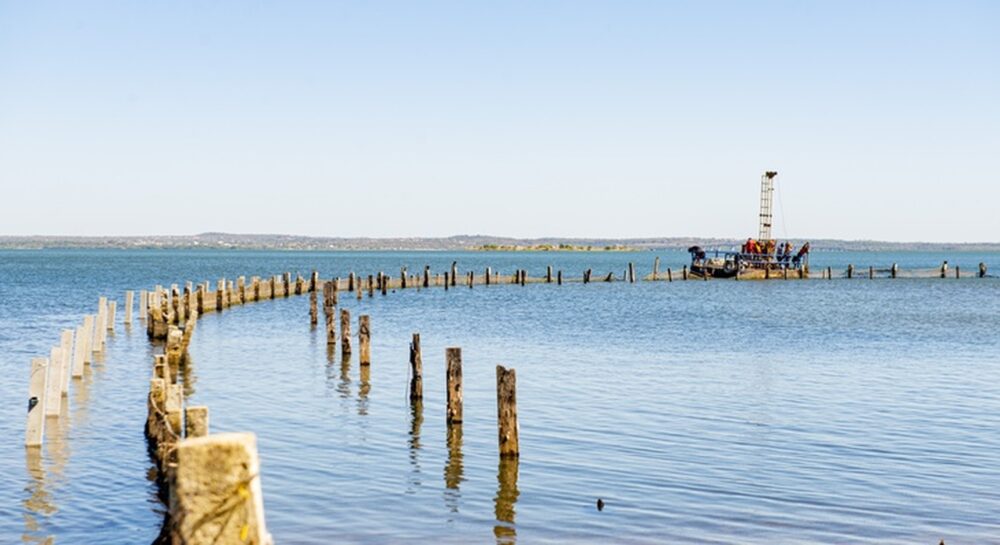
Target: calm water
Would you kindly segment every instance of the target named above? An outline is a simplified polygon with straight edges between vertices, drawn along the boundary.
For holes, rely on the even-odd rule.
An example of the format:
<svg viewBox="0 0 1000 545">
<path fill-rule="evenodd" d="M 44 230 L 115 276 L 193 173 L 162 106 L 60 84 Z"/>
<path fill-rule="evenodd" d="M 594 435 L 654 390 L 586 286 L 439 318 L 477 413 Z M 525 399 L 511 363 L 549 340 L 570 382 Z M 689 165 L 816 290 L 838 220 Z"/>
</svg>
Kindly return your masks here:
<svg viewBox="0 0 1000 545">
<path fill-rule="evenodd" d="M 369 377 L 362 377 L 357 363 L 328 355 L 322 331 L 309 330 L 307 297 L 258 303 L 201 319 L 192 344 L 191 402 L 210 406 L 212 431 L 253 431 L 258 434 L 267 523 L 278 543 L 490 542 L 749 543 L 1000 543 L 1000 281 L 969 278 L 787 282 L 687 282 L 410 290 L 359 302 L 342 296 L 346 309 L 371 315 L 373 361 Z M 587 267 L 621 273 L 630 259 L 646 274 L 656 254 L 676 270 L 687 260 L 684 253 L 509 254 L 114 251 L 0 251 L 0 437 L 0 543 L 149 543 L 162 521 L 142 434 L 152 354 L 142 326 L 118 327 L 103 360 L 71 387 L 69 412 L 49 426 L 42 456 L 27 460 L 22 446 L 30 357 L 47 354 L 62 328 L 75 326 L 101 294 L 116 295 L 121 306 L 124 290 L 245 275 L 320 270 L 324 277 L 429 265 L 441 272 L 456 258 L 462 270 L 492 266 L 508 273 L 519 266 L 538 276 L 550 262 L 575 277 Z M 496 443 L 495 369 L 498 363 L 517 368 L 522 455 L 518 466 L 499 466 Z M 945 259 L 971 272 L 981 260 L 1000 272 L 1000 254 L 840 254 L 814 255 L 813 267 L 856 265 L 932 269 Z M 466 416 L 460 441 L 448 436 L 444 420 L 444 348 L 463 347 Z M 426 396 L 421 410 L 412 410 L 406 398 L 408 342 L 413 331 L 422 335 Z"/>
</svg>

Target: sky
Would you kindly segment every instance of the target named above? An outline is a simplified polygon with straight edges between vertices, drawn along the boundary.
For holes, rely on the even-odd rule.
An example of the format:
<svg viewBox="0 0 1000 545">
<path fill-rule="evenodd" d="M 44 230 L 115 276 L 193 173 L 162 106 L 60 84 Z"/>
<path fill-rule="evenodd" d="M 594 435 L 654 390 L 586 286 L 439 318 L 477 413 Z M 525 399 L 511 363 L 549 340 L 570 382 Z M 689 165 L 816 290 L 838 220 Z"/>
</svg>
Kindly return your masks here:
<svg viewBox="0 0 1000 545">
<path fill-rule="evenodd" d="M 480 234 L 522 237 L 741 237 L 756 235 L 760 177 L 765 170 L 778 170 L 775 235 L 779 237 L 933 241 L 1000 241 L 1000 2 L 616 1 L 413 2 L 177 1 L 166 2 L 0 1 L 0 235 L 120 235 L 189 234 L 212 231 L 330 236 L 438 236 Z"/>
</svg>

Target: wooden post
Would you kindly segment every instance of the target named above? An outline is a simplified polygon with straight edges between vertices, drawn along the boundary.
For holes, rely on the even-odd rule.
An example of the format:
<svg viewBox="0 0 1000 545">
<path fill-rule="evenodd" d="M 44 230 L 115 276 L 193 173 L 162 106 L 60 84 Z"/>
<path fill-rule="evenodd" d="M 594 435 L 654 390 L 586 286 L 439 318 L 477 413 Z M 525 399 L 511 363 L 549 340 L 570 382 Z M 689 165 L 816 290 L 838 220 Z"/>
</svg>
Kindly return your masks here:
<svg viewBox="0 0 1000 545">
<path fill-rule="evenodd" d="M 986 277 L 987 273 L 987 267 L 985 263 L 980 261 L 979 266 L 979 278 L 983 278 Z"/>
<path fill-rule="evenodd" d="M 832 278 L 832 267 L 830 267 L 828 266 L 826 270 L 827 278 L 829 280 L 833 279 Z"/>
<path fill-rule="evenodd" d="M 45 358 L 37 357 L 31 359 L 31 367 L 29 383 L 29 391 L 25 443 L 26 448 L 40 446 L 43 444 L 46 410 L 46 398 L 48 391 L 48 363 Z"/>
<path fill-rule="evenodd" d="M 203 437 L 209 435 L 209 411 L 207 406 L 189 406 L 185 408 L 185 437 L 190 438 Z"/>
<path fill-rule="evenodd" d="M 667 276 L 668 282 L 672 282 L 672 272 L 671 268 L 668 267 L 667 272 Z"/>
<path fill-rule="evenodd" d="M 87 343 L 86 318 L 85 323 L 76 328 L 71 372 L 72 378 L 82 378 L 87 354 Z"/>
<path fill-rule="evenodd" d="M 940 278 L 946 278 L 948 270 L 948 263 L 946 259 L 942 264 L 940 270 Z"/>
<path fill-rule="evenodd" d="M 179 365 L 183 354 L 183 332 L 176 326 L 170 325 L 168 329 L 166 348 L 167 361 L 169 366 L 173 368 Z"/>
<path fill-rule="evenodd" d="M 93 341 L 92 345 L 95 352 L 103 352 L 105 345 L 107 314 L 107 297 L 99 297 L 98 310 L 93 335 Z"/>
<path fill-rule="evenodd" d="M 684 265 L 682 271 L 682 279 L 686 281 L 687 279 L 688 281 L 688 270 L 687 265 Z"/>
<path fill-rule="evenodd" d="M 259 474 L 259 462 L 255 435 L 251 433 L 221 433 L 181 440 L 176 447 L 177 464 L 169 508 L 172 525 L 172 542 L 187 545 L 230 544 L 269 545 L 272 540 L 265 527 L 263 503 Z"/>
<path fill-rule="evenodd" d="M 552 283 L 552 266 L 548 264 L 546 272 L 546 283 Z"/>
<path fill-rule="evenodd" d="M 140 290 L 139 298 L 139 302 L 138 319 L 141 321 L 145 321 L 147 316 L 148 308 L 148 303 L 149 293 L 145 290 Z"/>
<path fill-rule="evenodd" d="M 133 320 L 134 295 L 134 291 L 129 290 L 125 292 L 125 299 L 124 322 L 127 325 L 131 325 Z"/>
<path fill-rule="evenodd" d="M 635 270 L 634 263 L 629 261 L 628 266 L 628 278 L 630 283 L 635 283 Z"/>
<path fill-rule="evenodd" d="M 356 299 L 359 301 L 363 300 L 362 299 L 362 285 L 361 278 L 359 275 L 356 282 L 355 289 Z"/>
<path fill-rule="evenodd" d="M 108 317 L 106 327 L 108 331 L 114 331 L 115 327 L 116 312 L 117 300 L 111 300 L 108 304 Z"/>
<path fill-rule="evenodd" d="M 491 267 L 486 267 L 485 272 L 485 285 L 489 286 L 490 284 L 491 286 Z"/>
<path fill-rule="evenodd" d="M 95 320 L 95 316 L 90 314 L 84 316 L 83 327 L 83 332 L 84 336 L 82 340 L 84 347 L 84 364 L 89 366 L 93 361 L 93 332 Z"/>
<path fill-rule="evenodd" d="M 449 291 L 449 283 L 450 285 L 449 276 L 450 274 L 447 270 L 444 274 L 444 287 L 445 291 Z"/>
<path fill-rule="evenodd" d="M 557 285 L 562 285 L 563 281 L 563 277 L 561 269 L 557 271 Z"/>
<path fill-rule="evenodd" d="M 374 277 L 370 273 L 367 277 L 367 283 L 368 295 L 371 299 L 374 295 Z"/>
<path fill-rule="evenodd" d="M 468 286 L 471 290 L 472 289 L 474 285 L 474 272 L 470 271 L 468 275 Z"/>
<path fill-rule="evenodd" d="M 74 331 L 71 329 L 66 329 L 61 332 L 60 354 L 62 359 L 62 368 L 60 392 L 62 396 L 68 396 L 69 382 L 69 378 L 71 373 L 73 361 L 73 339 Z"/>
<path fill-rule="evenodd" d="M 47 417 L 58 417 L 61 411 L 62 397 L 61 389 L 62 385 L 63 375 L 66 371 L 63 367 L 63 361 L 60 347 L 53 347 L 50 351 L 50 356 L 48 361 L 49 373 L 47 385 L 45 413 Z"/>
<path fill-rule="evenodd" d="M 360 353 L 359 360 L 360 365 L 365 366 L 370 365 L 371 361 L 370 346 L 370 319 L 369 315 L 361 315 L 359 318 L 359 349 Z"/>
<path fill-rule="evenodd" d="M 352 293 L 355 289 L 355 274 L 352 270 L 349 274 L 348 281 L 348 287 L 347 291 Z"/>
<path fill-rule="evenodd" d="M 869 279 L 874 279 L 874 268 L 875 267 L 871 266 L 869 268 Z"/>
<path fill-rule="evenodd" d="M 314 327 L 318 324 L 318 307 L 317 294 L 315 290 L 313 290 L 309 292 L 310 294 L 310 325 Z"/>
<path fill-rule="evenodd" d="M 217 288 L 215 293 L 216 305 L 216 311 L 221 313 L 224 307 L 224 303 L 225 281 L 221 279 L 217 281 Z"/>
<path fill-rule="evenodd" d="M 660 263 L 660 259 L 657 255 L 654 260 L 653 271 L 653 280 L 657 280 L 658 278 L 658 272 Z"/>
<path fill-rule="evenodd" d="M 592 269 L 587 269 L 584 273 L 583 282 L 584 284 L 588 284 L 590 282 L 592 271 Z"/>
<path fill-rule="evenodd" d="M 893 263 L 890 270 L 890 274 L 892 279 L 896 279 L 898 274 L 898 267 L 897 263 Z"/>
<path fill-rule="evenodd" d="M 522 269 L 520 271 L 520 285 L 523 287 L 525 285 L 526 279 L 526 271 Z"/>
<path fill-rule="evenodd" d="M 960 266 L 956 265 L 955 268 L 955 278 L 958 279 L 960 278 Z"/>
<path fill-rule="evenodd" d="M 421 400 L 423 396 L 422 379 L 422 359 L 419 333 L 413 333 L 410 348 L 410 356 L 409 356 L 411 376 L 410 385 L 410 401 Z"/>
<path fill-rule="evenodd" d="M 854 266 L 853 264 L 849 264 L 847 268 L 847 278 L 849 279 L 853 279 L 854 271 Z"/>
<path fill-rule="evenodd" d="M 451 265 L 451 277 L 452 287 L 456 287 L 457 277 L 457 261 L 453 261 Z"/>
<path fill-rule="evenodd" d="M 342 355 L 350 355 L 352 352 L 351 345 L 350 322 L 350 312 L 346 309 L 341 309 L 340 314 L 341 336 L 341 349 Z"/>
<path fill-rule="evenodd" d="M 511 458 L 519 456 L 519 434 L 517 418 L 516 391 L 516 375 L 514 369 L 507 369 L 499 365 L 496 367 L 497 379 L 498 438 L 499 442 L 499 453 L 502 458 Z"/>
<path fill-rule="evenodd" d="M 423 277 L 422 286 L 424 288 L 430 288 L 430 269 L 429 265 L 425 265 L 423 273 Z"/>
<path fill-rule="evenodd" d="M 400 272 L 400 276 L 401 282 L 400 289 L 406 289 L 407 279 L 406 267 L 402 267 Z"/>
<path fill-rule="evenodd" d="M 292 286 L 291 279 L 291 273 L 287 271 L 283 273 L 282 283 L 283 285 L 283 296 L 287 298 L 290 294 Z"/>
<path fill-rule="evenodd" d="M 449 425 L 462 423 L 463 415 L 463 398 L 462 379 L 461 348 L 454 347 L 446 348 L 447 406 L 446 420 Z"/>
<path fill-rule="evenodd" d="M 384 296 L 387 295 L 387 289 L 389 281 L 389 277 L 380 271 L 379 273 L 381 294 Z"/>
</svg>

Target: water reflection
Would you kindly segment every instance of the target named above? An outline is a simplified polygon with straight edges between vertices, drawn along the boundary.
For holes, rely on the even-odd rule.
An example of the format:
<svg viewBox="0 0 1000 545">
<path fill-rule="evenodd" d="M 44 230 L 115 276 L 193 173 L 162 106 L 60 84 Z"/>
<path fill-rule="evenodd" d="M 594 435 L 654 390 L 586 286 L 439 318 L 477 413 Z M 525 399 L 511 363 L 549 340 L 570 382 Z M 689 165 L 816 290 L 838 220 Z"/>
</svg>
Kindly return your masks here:
<svg viewBox="0 0 1000 545">
<path fill-rule="evenodd" d="M 419 452 L 421 448 L 420 437 L 423 420 L 423 404 L 422 400 L 413 400 L 411 403 L 411 423 L 408 442 L 409 450 L 409 462 L 411 466 L 408 493 L 413 493 L 415 487 L 419 487 L 422 483 L 421 474 L 421 466 L 419 458 Z"/>
<path fill-rule="evenodd" d="M 447 440 L 448 456 L 444 471 L 445 488 L 444 495 L 445 504 L 450 513 L 459 513 L 460 489 L 460 483 L 464 481 L 464 471 L 462 447 L 463 443 L 463 429 L 461 424 L 455 424 L 447 426 Z"/>
<path fill-rule="evenodd" d="M 339 380 L 337 387 L 338 393 L 342 399 L 348 399 L 351 394 L 351 382 L 349 374 L 350 370 L 350 357 L 341 360 Z M 334 349 L 332 346 L 328 346 L 328 352 Z"/>
<path fill-rule="evenodd" d="M 519 458 L 513 458 L 501 458 L 498 467 L 498 490 L 495 499 L 495 510 L 496 524 L 493 529 L 497 544 L 516 543 L 515 507 L 519 494 L 517 486 L 519 466 Z"/>
<path fill-rule="evenodd" d="M 360 365 L 360 383 L 358 393 L 358 412 L 359 416 L 365 416 L 368 414 L 369 400 L 369 394 L 371 389 L 370 378 L 371 369 L 369 365 Z"/>
<path fill-rule="evenodd" d="M 42 519 L 54 513 L 56 509 L 51 500 L 51 496 L 46 487 L 46 476 L 42 463 L 42 447 L 26 447 L 25 452 L 26 471 L 29 477 L 29 482 L 25 489 L 28 495 L 22 502 L 24 509 L 24 523 L 25 527 L 21 542 L 39 544 L 49 544 L 54 543 L 54 536 L 41 536 L 37 535 L 42 526 Z"/>
<path fill-rule="evenodd" d="M 76 377 L 72 378 L 73 405 L 74 415 L 78 424 L 82 425 L 87 422 L 89 413 L 88 410 L 90 395 L 90 388 L 93 381 L 93 372 L 89 365 L 85 365 L 81 377 Z"/>
</svg>

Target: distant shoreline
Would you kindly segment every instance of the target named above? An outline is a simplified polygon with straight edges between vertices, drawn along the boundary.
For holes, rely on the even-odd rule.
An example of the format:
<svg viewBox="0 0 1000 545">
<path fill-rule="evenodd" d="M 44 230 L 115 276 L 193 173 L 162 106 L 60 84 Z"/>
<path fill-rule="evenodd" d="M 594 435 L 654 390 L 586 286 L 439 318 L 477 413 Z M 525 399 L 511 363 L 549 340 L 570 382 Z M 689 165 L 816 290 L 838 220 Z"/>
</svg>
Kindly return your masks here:
<svg viewBox="0 0 1000 545">
<path fill-rule="evenodd" d="M 708 249 L 736 249 L 745 239 L 678 237 L 661 237 L 618 239 L 549 238 L 523 239 L 482 235 L 464 235 L 445 237 L 381 238 L 353 237 L 313 237 L 285 235 L 206 233 L 192 236 L 0 236 L 0 249 L 13 250 L 70 249 L 170 249 L 246 250 L 329 251 L 462 251 L 485 252 L 603 252 L 607 251 L 626 252 L 658 250 L 685 250 L 692 245 Z M 913 251 L 1000 252 L 1000 242 L 952 243 L 867 241 L 825 239 L 809 239 L 814 251 L 832 252 L 845 251 Z M 791 238 L 792 244 L 799 244 L 807 239 Z"/>
</svg>

